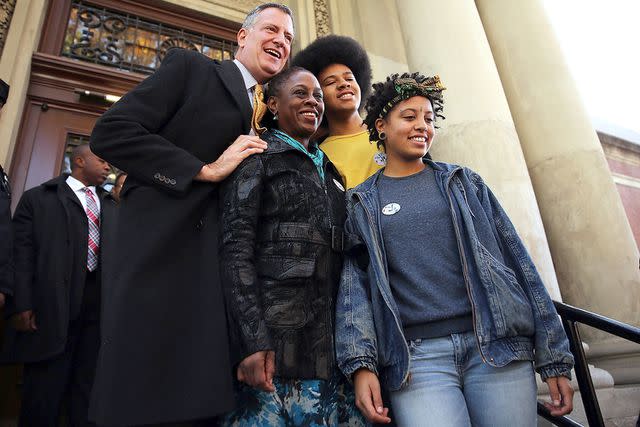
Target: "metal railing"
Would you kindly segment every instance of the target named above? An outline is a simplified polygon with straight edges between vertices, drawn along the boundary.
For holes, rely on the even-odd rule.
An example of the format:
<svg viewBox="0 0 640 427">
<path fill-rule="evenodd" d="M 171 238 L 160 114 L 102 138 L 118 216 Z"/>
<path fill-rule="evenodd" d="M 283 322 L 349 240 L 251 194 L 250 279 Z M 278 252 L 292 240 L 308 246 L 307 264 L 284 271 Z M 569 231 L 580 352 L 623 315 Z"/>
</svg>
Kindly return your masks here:
<svg viewBox="0 0 640 427">
<path fill-rule="evenodd" d="M 601 427 L 605 426 L 586 358 L 577 324 L 583 324 L 628 340 L 640 344 L 640 329 L 606 317 L 556 301 L 553 302 L 562 320 L 562 324 L 569 339 L 571 351 L 575 359 L 574 370 L 589 427 Z M 581 425 L 565 416 L 561 417 L 552 416 L 542 404 L 538 403 L 538 414 L 558 426 L 579 426 Z"/>
</svg>

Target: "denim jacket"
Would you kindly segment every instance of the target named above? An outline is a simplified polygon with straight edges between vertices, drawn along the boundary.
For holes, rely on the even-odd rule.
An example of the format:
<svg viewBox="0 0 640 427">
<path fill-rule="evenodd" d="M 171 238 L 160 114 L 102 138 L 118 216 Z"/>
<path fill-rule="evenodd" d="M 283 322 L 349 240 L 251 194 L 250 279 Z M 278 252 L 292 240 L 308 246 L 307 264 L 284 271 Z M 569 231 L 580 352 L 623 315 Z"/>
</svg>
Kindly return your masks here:
<svg viewBox="0 0 640 427">
<path fill-rule="evenodd" d="M 556 376 L 570 377 L 573 360 L 568 341 L 553 304 L 529 255 L 507 215 L 480 176 L 471 170 L 454 165 L 426 160 L 427 164 L 434 169 L 436 180 L 450 207 L 466 285 L 472 309 L 474 329 L 479 349 L 484 362 L 499 368 L 515 360 L 534 360 L 536 369 L 543 379 Z M 337 302 L 336 327 L 336 342 L 339 367 L 348 378 L 359 368 L 366 368 L 378 374 L 383 385 L 390 390 L 398 390 L 408 382 L 410 367 L 409 350 L 404 336 L 399 311 L 391 291 L 384 244 L 382 237 L 377 181 L 382 170 L 347 194 L 347 219 L 345 230 L 360 238 L 366 247 L 359 253 L 352 253 L 345 259 Z"/>
</svg>

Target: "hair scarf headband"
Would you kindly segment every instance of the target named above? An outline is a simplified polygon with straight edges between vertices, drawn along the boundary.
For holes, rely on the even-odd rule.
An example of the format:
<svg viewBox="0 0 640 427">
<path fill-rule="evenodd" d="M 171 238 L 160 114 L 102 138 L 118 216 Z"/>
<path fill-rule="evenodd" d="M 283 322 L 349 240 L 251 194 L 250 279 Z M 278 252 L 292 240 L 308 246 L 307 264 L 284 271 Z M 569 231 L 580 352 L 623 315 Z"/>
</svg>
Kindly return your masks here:
<svg viewBox="0 0 640 427">
<path fill-rule="evenodd" d="M 439 75 L 432 76 L 434 77 L 429 77 L 421 83 L 419 83 L 413 78 L 399 78 L 393 81 L 397 95 L 386 104 L 380 113 L 379 118 L 383 118 L 394 106 L 400 102 L 415 96 L 421 96 L 442 101 L 442 91 L 447 89 L 442 84 Z"/>
</svg>

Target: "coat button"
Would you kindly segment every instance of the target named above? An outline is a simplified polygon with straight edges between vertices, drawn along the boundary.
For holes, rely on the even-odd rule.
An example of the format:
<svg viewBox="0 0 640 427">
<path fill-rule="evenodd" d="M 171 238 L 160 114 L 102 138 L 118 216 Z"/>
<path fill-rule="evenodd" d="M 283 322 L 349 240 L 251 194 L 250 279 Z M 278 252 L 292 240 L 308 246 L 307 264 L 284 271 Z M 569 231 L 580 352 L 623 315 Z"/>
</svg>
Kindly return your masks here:
<svg viewBox="0 0 640 427">
<path fill-rule="evenodd" d="M 200 230 L 201 229 L 204 227 L 204 219 L 201 218 L 196 225 L 196 229 Z"/>
</svg>

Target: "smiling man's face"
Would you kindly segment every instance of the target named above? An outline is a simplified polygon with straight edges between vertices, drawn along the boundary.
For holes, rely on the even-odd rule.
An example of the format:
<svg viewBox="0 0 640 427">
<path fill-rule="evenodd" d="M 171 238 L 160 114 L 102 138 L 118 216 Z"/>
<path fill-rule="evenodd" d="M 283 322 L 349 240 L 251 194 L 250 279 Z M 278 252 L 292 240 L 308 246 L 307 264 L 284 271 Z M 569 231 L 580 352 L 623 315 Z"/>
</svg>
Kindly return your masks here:
<svg viewBox="0 0 640 427">
<path fill-rule="evenodd" d="M 260 12 L 254 24 L 249 28 L 242 28 L 238 33 L 237 39 L 239 47 L 236 57 L 248 70 L 259 83 L 264 83 L 283 69 L 289 56 L 293 37 L 293 23 L 290 15 L 277 8 L 267 8 Z"/>
</svg>

